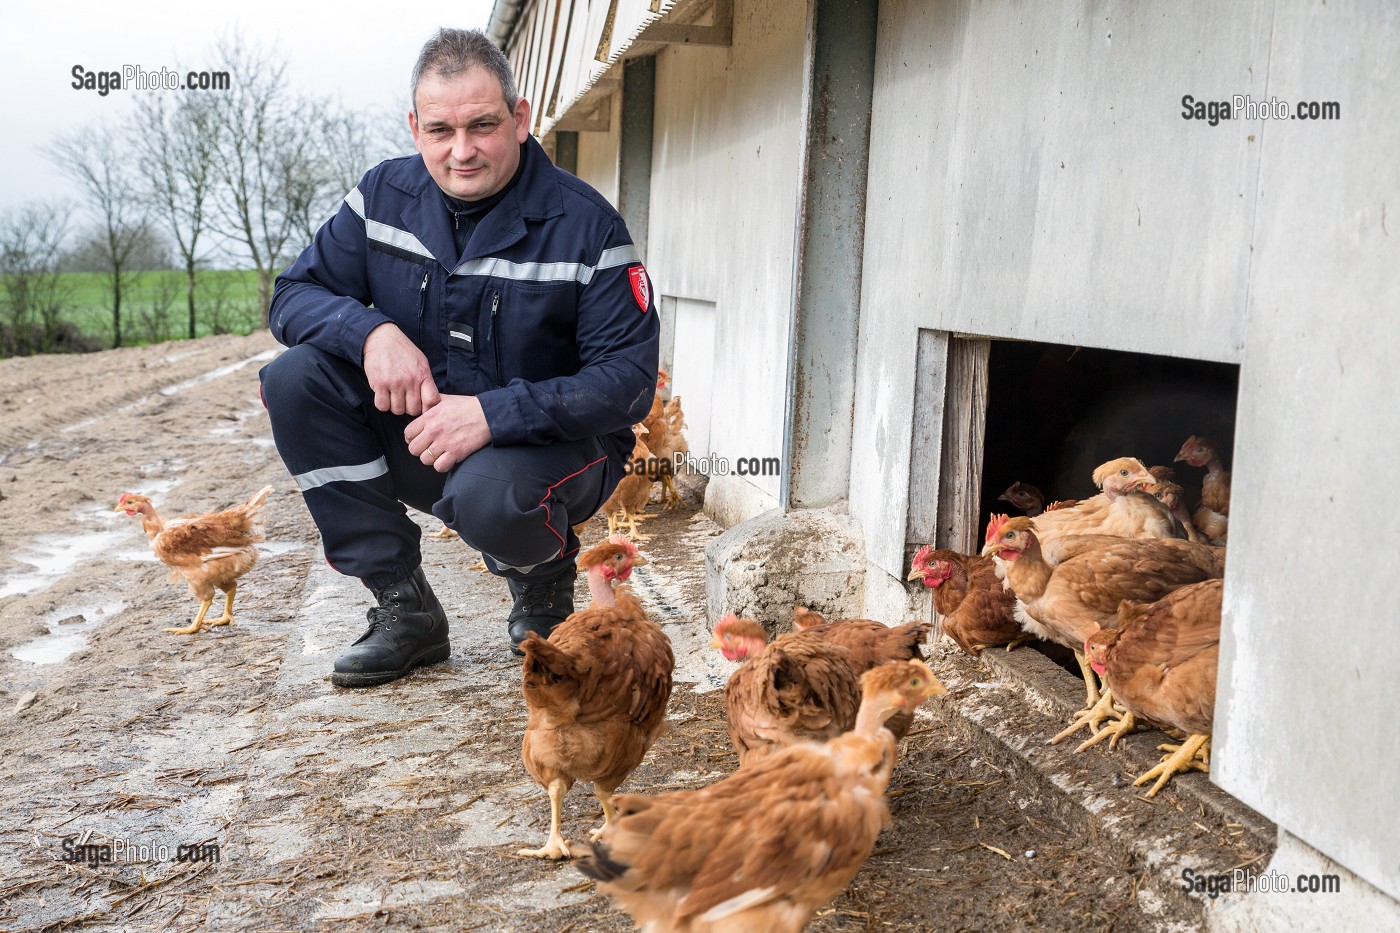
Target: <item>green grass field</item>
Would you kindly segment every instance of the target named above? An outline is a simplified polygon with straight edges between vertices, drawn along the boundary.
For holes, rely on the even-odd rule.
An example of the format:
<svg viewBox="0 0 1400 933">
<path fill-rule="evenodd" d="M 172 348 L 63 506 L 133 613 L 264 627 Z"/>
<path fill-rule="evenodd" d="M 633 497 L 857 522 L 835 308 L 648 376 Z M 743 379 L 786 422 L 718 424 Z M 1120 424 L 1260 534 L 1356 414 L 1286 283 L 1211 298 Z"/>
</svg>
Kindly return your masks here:
<svg viewBox="0 0 1400 933">
<path fill-rule="evenodd" d="M 186 338 L 188 334 L 188 312 L 184 271 L 141 272 L 123 297 L 122 314 L 123 346 Z M 198 273 L 196 295 L 197 337 L 218 333 L 247 334 L 261 325 L 256 273 L 251 270 L 209 270 Z M 64 286 L 71 290 L 65 319 L 107 348 L 112 344 L 111 293 L 105 276 L 95 273 L 69 273 L 64 275 Z"/>
</svg>

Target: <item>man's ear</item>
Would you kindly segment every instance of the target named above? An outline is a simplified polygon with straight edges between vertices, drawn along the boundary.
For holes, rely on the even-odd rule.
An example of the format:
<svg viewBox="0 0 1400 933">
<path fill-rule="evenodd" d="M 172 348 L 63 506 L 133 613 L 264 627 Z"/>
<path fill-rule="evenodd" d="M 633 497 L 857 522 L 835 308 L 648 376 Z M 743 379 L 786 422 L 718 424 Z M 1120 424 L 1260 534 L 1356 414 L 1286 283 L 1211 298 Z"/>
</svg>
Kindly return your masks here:
<svg viewBox="0 0 1400 933">
<path fill-rule="evenodd" d="M 420 139 L 420 132 L 415 111 L 411 109 L 408 113 L 408 122 L 416 149 L 421 152 Z"/>
<path fill-rule="evenodd" d="M 529 135 L 530 117 L 530 106 L 528 101 L 521 96 L 517 101 L 513 115 L 515 120 L 517 141 L 523 144 Z"/>
</svg>

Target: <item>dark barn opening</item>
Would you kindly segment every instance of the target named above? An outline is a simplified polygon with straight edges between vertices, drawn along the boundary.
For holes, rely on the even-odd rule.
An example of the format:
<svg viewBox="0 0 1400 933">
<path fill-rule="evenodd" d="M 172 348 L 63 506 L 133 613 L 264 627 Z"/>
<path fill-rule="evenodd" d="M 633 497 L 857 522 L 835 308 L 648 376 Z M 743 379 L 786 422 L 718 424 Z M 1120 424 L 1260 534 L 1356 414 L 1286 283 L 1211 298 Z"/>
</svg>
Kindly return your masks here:
<svg viewBox="0 0 1400 933">
<path fill-rule="evenodd" d="M 1016 481 L 1032 484 L 1044 493 L 1045 501 L 1086 498 L 1098 492 L 1091 475 L 1097 465 L 1121 456 L 1138 457 L 1146 466 L 1171 465 L 1190 510 L 1198 503 L 1204 470 L 1173 459 L 1192 434 L 1211 438 L 1229 467 L 1233 445 L 1239 366 L 1153 355 L 1030 342 L 990 341 L 987 360 L 987 399 L 977 549 L 991 513 L 1021 514 L 1017 508 L 997 498 Z M 1078 676 L 1071 651 L 1037 639 L 1029 644 Z"/>
<path fill-rule="evenodd" d="M 1086 498 L 1098 492 L 1090 477 L 1096 465 L 1121 456 L 1135 456 L 1148 466 L 1171 465 L 1191 507 L 1198 501 L 1203 470 L 1172 460 L 1191 434 L 1210 437 L 1228 465 L 1233 445 L 1238 376 L 1237 365 L 1060 345 L 1011 341 L 991 341 L 988 365 L 986 421 L 980 503 L 980 532 L 991 513 L 1019 513 L 997 497 L 1018 480 L 1041 488 L 1047 500 Z"/>
</svg>

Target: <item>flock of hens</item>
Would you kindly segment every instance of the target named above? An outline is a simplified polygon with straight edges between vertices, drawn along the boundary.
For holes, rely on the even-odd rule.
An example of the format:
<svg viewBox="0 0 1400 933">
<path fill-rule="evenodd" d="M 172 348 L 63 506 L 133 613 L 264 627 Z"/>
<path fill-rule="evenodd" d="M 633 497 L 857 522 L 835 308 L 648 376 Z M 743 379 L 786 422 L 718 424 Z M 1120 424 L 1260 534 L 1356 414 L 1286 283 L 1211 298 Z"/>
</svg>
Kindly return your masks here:
<svg viewBox="0 0 1400 933">
<path fill-rule="evenodd" d="M 668 474 L 639 470 L 626 477 L 605 508 L 610 535 L 579 556 L 591 599 L 545 638 L 532 633 L 524 643 L 523 691 L 529 714 L 521 751 L 526 770 L 549 793 L 550 829 L 545 844 L 520 856 L 569 859 L 640 926 L 650 931 L 798 931 L 857 875 L 890 818 L 885 796 L 897 758 L 897 742 L 909 731 L 917 705 L 945 691 L 919 650 L 933 626 L 922 622 L 893 627 L 862 618 L 828 622 L 808 609 L 796 608 L 790 632 L 771 639 L 761 623 L 727 614 L 716 624 L 712 646 L 740 665 L 724 690 L 729 735 L 740 762 L 737 772 L 707 787 L 652 795 L 614 794 L 665 729 L 675 663 L 670 641 L 626 584 L 634 567 L 647 563 L 634 542 L 653 482 L 662 481 L 667 505 L 679 499 Z M 1018 482 L 1001 497 L 1026 512 L 1025 516 L 992 515 L 981 555 L 921 547 L 908 577 L 931 587 L 942 631 L 968 653 L 1042 637 L 1075 650 L 1087 685 L 1086 706 L 1053 742 L 1086 727 L 1092 733 L 1079 750 L 1108 738 L 1111 747 L 1139 722 L 1179 733 L 1182 742 L 1137 784 L 1158 778 L 1150 797 L 1176 772 L 1207 767 L 1219 634 L 1230 477 L 1210 441 L 1192 436 L 1175 459 L 1205 470 L 1200 507 L 1189 513 L 1169 467 L 1147 468 L 1133 458 L 1114 459 L 1094 472 L 1100 494 L 1082 501 L 1050 503 L 1035 488 Z M 227 511 L 163 521 L 145 495 L 123 494 L 115 509 L 140 518 L 157 555 L 186 579 L 201 608 L 189 626 L 165 630 L 183 635 L 231 622 L 237 579 L 255 563 L 269 488 Z M 637 427 L 636 461 L 685 449 L 679 397 L 663 403 L 659 393 L 647 422 Z M 569 844 L 561 830 L 562 800 L 576 781 L 593 782 L 604 822 L 583 844 Z M 222 617 L 206 621 L 217 588 L 227 595 Z"/>
</svg>

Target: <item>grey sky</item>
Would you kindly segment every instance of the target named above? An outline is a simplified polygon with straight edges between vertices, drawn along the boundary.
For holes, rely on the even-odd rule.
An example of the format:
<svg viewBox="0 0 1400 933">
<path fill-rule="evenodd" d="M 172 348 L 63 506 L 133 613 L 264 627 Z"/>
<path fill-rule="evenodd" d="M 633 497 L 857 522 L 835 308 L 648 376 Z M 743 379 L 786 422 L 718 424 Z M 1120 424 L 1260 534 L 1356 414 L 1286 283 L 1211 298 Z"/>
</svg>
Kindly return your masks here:
<svg viewBox="0 0 1400 933">
<path fill-rule="evenodd" d="M 91 71 L 120 70 L 123 65 L 137 65 L 144 71 L 214 67 L 213 48 L 222 36 L 235 31 L 276 51 L 288 62 L 288 84 L 296 91 L 339 99 L 343 104 L 378 111 L 407 111 L 407 81 L 419 47 L 439 26 L 485 27 L 493 0 L 465 0 L 452 4 L 402 0 L 388 4 L 290 3 L 285 0 L 236 0 L 235 4 L 202 6 L 163 2 L 97 3 L 90 0 L 47 1 L 35 4 L 0 4 L 0 203 L 1 214 L 33 199 L 79 200 L 76 187 L 50 161 L 50 138 L 129 113 L 140 94 L 182 94 L 186 91 L 114 91 L 105 96 L 72 87 L 74 64 Z M 91 155 L 75 151 L 63 157 L 78 159 Z"/>
</svg>

